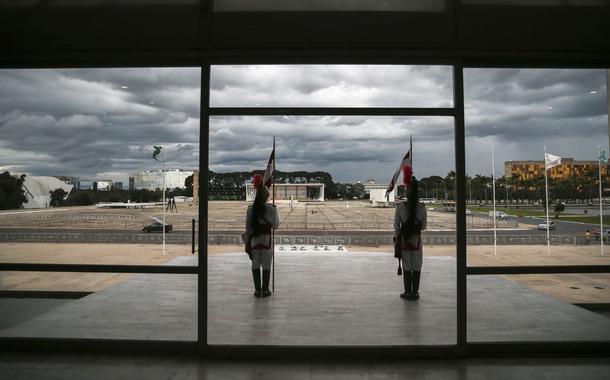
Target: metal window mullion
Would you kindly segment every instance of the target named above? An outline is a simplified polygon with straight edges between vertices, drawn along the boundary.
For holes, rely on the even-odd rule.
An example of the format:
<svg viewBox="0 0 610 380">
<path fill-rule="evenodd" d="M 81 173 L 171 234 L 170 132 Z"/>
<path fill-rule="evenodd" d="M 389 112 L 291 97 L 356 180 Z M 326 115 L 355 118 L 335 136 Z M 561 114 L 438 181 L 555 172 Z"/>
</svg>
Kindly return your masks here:
<svg viewBox="0 0 610 380">
<path fill-rule="evenodd" d="M 377 107 L 294 107 L 211 107 L 209 110 L 209 116 L 437 116 L 454 117 L 456 112 L 454 108 L 399 108 Z"/>
<path fill-rule="evenodd" d="M 467 340 L 467 293 L 466 268 L 467 264 L 466 255 L 466 218 L 465 211 L 466 207 L 465 200 L 466 189 L 465 180 L 466 173 L 465 152 L 465 130 L 464 107 L 464 92 L 463 69 L 462 62 L 460 61 L 453 66 L 453 81 L 455 116 L 454 120 L 455 126 L 455 158 L 456 166 L 455 170 L 456 176 L 456 274 L 457 281 L 456 286 L 456 302 L 457 338 L 458 350 L 465 352 Z"/>
<path fill-rule="evenodd" d="M 610 265 L 543 265 L 539 266 L 497 266 L 475 267 L 467 267 L 466 270 L 467 275 L 495 275 L 518 274 L 563 274 L 586 273 L 610 273 Z"/>
<path fill-rule="evenodd" d="M 199 246 L 198 275 L 198 352 L 201 354 L 205 352 L 207 348 L 208 302 L 208 205 L 209 161 L 209 109 L 210 89 L 210 62 L 204 61 L 202 66 L 201 75 L 200 98 L 200 131 L 199 138 L 200 142 L 199 171 L 199 205 L 198 242 Z"/>
<path fill-rule="evenodd" d="M 0 263 L 0 271 L 24 271 L 47 272 L 73 272 L 96 273 L 139 273 L 162 274 L 197 274 L 197 266 L 181 266 L 159 265 L 124 265 L 102 264 L 62 264 L 40 263 Z"/>
</svg>

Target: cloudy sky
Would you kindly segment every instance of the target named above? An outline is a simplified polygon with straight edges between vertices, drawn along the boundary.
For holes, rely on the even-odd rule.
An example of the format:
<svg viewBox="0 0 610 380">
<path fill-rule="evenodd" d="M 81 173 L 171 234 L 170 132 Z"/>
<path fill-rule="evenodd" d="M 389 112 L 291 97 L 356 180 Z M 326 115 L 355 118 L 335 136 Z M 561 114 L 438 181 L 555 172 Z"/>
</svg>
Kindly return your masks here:
<svg viewBox="0 0 610 380">
<path fill-rule="evenodd" d="M 166 146 L 167 167 L 197 169 L 198 161 L 200 71 L 196 68 L 150 69 L 23 70 L 0 70 L 0 168 L 35 175 L 74 175 L 89 179 L 109 179 L 126 181 L 130 173 L 159 168 L 151 158 L 153 144 Z M 270 152 L 273 135 L 277 137 L 277 166 L 279 170 L 328 170 L 337 181 L 364 181 L 371 177 L 385 183 L 408 148 L 409 134 L 414 138 L 415 172 L 417 176 L 444 175 L 454 168 L 453 119 L 440 117 L 213 117 L 210 121 L 210 161 L 212 170 L 225 171 L 263 169 Z M 541 159 L 544 145 L 553 154 L 580 159 L 595 159 L 597 144 L 607 150 L 608 138 L 606 75 L 604 70 L 466 70 L 466 97 L 467 167 L 470 174 L 491 174 L 491 143 L 495 145 L 497 174 L 502 175 L 504 160 Z M 452 68 L 445 66 L 221 66 L 212 69 L 211 106 L 320 107 L 452 107 Z"/>
</svg>

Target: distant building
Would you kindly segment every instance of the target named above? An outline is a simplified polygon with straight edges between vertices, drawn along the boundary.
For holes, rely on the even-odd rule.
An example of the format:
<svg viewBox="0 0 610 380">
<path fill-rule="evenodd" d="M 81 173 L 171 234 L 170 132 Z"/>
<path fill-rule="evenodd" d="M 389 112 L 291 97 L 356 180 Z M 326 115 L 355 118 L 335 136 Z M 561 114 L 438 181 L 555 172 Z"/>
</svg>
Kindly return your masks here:
<svg viewBox="0 0 610 380">
<path fill-rule="evenodd" d="M 97 184 L 96 189 L 99 191 L 108 191 L 112 189 L 113 187 L 113 181 L 111 180 L 101 180 L 96 182 Z"/>
<path fill-rule="evenodd" d="M 159 170 L 160 171 L 149 171 L 133 174 L 134 184 L 134 190 L 143 189 L 151 190 L 162 189 L 163 187 L 163 172 Z M 165 170 L 165 188 L 185 188 L 185 182 L 186 178 L 192 175 L 194 171 L 184 171 L 180 169 Z"/>
<path fill-rule="evenodd" d="M 549 178 L 561 180 L 571 177 L 583 176 L 588 172 L 592 172 L 597 173 L 599 169 L 599 162 L 596 160 L 587 161 L 581 160 L 574 160 L 574 158 L 561 158 L 561 165 L 551 168 L 548 172 Z M 540 161 L 505 161 L 505 177 L 511 177 L 515 174 L 519 179 L 524 180 L 533 179 L 544 175 L 544 163 L 541 159 Z M 602 166 L 601 171 L 603 176 L 608 176 L 608 166 Z"/>
<path fill-rule="evenodd" d="M 387 187 L 387 184 L 376 184 L 374 179 L 369 179 L 364 186 L 365 190 L 365 194 L 369 194 L 370 201 L 373 205 L 377 205 L 387 203 L 391 203 L 395 202 L 396 196 L 396 185 L 394 188 L 388 195 L 388 197 L 385 195 Z"/>
<path fill-rule="evenodd" d="M 129 191 L 131 191 L 135 190 L 135 181 L 134 177 L 131 177 L 130 175 L 128 182 L 129 180 Z"/>
<path fill-rule="evenodd" d="M 91 180 L 80 180 L 78 189 L 81 190 L 96 190 L 97 188 L 97 184 L 95 181 Z"/>
<path fill-rule="evenodd" d="M 80 188 L 79 186 L 80 178 L 76 176 L 54 176 L 67 184 L 75 186 L 73 188 L 78 190 Z"/>
<path fill-rule="evenodd" d="M 112 189 L 117 190 L 123 190 L 123 182 L 119 181 L 115 182 L 113 182 L 112 187 Z"/>
<path fill-rule="evenodd" d="M 66 197 L 71 192 L 75 185 L 70 185 L 54 177 L 38 176 L 26 176 L 22 188 L 28 201 L 22 206 L 25 208 L 45 208 L 49 207 L 51 198 L 49 193 L 52 191 L 61 188 L 66 192 Z"/>
<path fill-rule="evenodd" d="M 270 189 L 269 189 L 272 195 L 275 191 L 275 200 L 291 200 L 291 199 L 299 201 L 315 201 L 324 202 L 324 183 L 301 183 L 297 184 L 287 183 L 279 183 L 277 184 L 273 184 Z M 246 201 L 253 201 L 256 195 L 256 190 L 250 182 L 245 182 L 246 192 Z"/>
</svg>

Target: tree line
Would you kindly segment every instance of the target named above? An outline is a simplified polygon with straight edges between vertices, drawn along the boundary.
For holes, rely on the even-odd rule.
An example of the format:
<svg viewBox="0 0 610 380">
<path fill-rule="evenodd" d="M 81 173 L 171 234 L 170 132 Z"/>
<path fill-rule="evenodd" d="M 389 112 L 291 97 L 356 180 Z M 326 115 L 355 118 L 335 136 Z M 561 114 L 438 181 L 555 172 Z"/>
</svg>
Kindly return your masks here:
<svg viewBox="0 0 610 380">
<path fill-rule="evenodd" d="M 311 183 L 323 183 L 325 188 L 324 193 L 326 199 L 365 199 L 365 193 L 364 185 L 360 183 L 335 183 L 330 173 L 323 171 L 298 171 L 288 172 L 276 170 L 273 176 L 274 181 L 279 184 L 284 183 L 292 184 Z M 257 174 L 264 175 L 264 170 L 255 170 L 251 171 L 220 173 L 209 171 L 209 196 L 211 200 L 222 199 L 226 199 L 245 200 L 245 183 L 249 181 Z M 313 193 L 312 198 L 317 196 Z"/>
<path fill-rule="evenodd" d="M 145 189 L 125 190 L 112 189 L 107 191 L 74 189 L 67 195 L 63 189 L 54 189 L 50 194 L 52 207 L 72 205 L 77 206 L 108 202 L 157 202 L 162 200 L 162 189 L 149 190 Z M 323 183 L 325 187 L 325 197 L 332 200 L 341 199 L 367 199 L 363 183 L 335 183 L 330 173 L 322 171 L 301 171 L 287 172 L 275 170 L 273 180 L 277 183 Z M 548 178 L 549 190 L 549 199 L 567 203 L 587 203 L 598 198 L 598 172 L 590 171 L 583 175 L 568 177 L 562 180 Z M 516 175 L 496 178 L 496 202 L 501 203 L 539 203 L 545 199 L 544 175 L 529 179 L 523 179 Z M 256 174 L 264 175 L 262 170 L 222 173 L 209 171 L 209 184 L 208 192 L 210 200 L 245 200 L 245 184 Z M 21 208 L 27 201 L 23 185 L 26 175 L 14 176 L 7 171 L 0 174 L 0 210 Z M 449 171 L 445 177 L 431 176 L 419 179 L 420 183 L 419 192 L 420 198 L 434 198 L 438 200 L 455 200 L 455 184 L 456 176 L 454 171 Z M 493 198 L 492 176 L 478 175 L 472 176 L 466 175 L 466 199 L 473 203 L 490 203 Z M 193 196 L 193 177 L 189 176 L 185 181 L 185 188 L 166 189 L 166 197 L 181 196 Z M 397 186 L 398 196 L 404 196 L 404 186 Z M 606 178 L 602 178 L 602 188 L 610 186 Z"/>
<path fill-rule="evenodd" d="M 548 178 L 549 199 L 567 203 L 587 203 L 599 197 L 599 180 L 597 171 L 593 170 L 579 176 L 572 176 L 562 179 Z M 495 178 L 495 194 L 496 202 L 521 203 L 534 203 L 544 201 L 545 197 L 545 176 L 541 175 L 533 178 L 524 179 L 515 174 L 511 176 L 503 176 Z M 419 196 L 439 199 L 455 200 L 455 171 L 450 171 L 445 177 L 433 176 L 420 179 Z M 478 174 L 474 176 L 466 175 L 466 199 L 474 203 L 490 203 L 493 199 L 493 188 L 492 177 Z M 608 178 L 602 178 L 602 190 L 609 186 Z"/>
</svg>

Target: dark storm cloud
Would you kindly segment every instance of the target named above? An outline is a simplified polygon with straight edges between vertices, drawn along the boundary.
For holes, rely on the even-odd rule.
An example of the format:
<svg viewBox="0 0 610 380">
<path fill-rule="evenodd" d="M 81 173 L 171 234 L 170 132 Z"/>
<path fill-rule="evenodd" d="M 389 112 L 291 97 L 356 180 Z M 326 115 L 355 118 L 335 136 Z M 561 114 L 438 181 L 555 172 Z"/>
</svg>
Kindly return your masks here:
<svg viewBox="0 0 610 380">
<path fill-rule="evenodd" d="M 490 155 L 491 143 L 495 144 L 498 163 L 509 160 L 541 159 L 544 145 L 551 151 L 560 156 L 586 160 L 595 159 L 598 144 L 607 149 L 608 142 L 608 108 L 606 90 L 606 75 L 604 70 L 512 69 L 471 69 L 465 71 L 465 98 L 466 108 L 467 161 L 468 171 L 472 173 L 491 172 Z M 496 174 L 504 174 L 502 164 Z"/>
<path fill-rule="evenodd" d="M 188 168 L 196 167 L 198 159 L 199 97 L 199 69 L 101 69 L 93 70 L 0 70 L 0 166 L 8 167 L 12 170 L 40 175 L 77 175 L 88 178 L 110 175 L 125 180 L 129 173 L 154 168 L 155 163 L 151 158 L 153 144 L 167 146 L 167 164 Z"/>
<path fill-rule="evenodd" d="M 211 106 L 218 106 L 366 106 L 389 107 L 448 106 L 452 104 L 451 77 L 451 68 L 447 66 L 435 66 L 423 68 L 417 68 L 413 66 L 345 65 L 326 66 L 314 65 L 291 66 L 260 65 L 256 66 L 212 66 L 211 93 Z"/>
<path fill-rule="evenodd" d="M 125 180 L 129 173 L 158 168 L 159 164 L 151 159 L 152 145 L 165 145 L 167 166 L 192 169 L 198 166 L 200 68 L 152 69 L 0 70 L 0 168 L 41 175 L 74 175 Z M 409 136 L 413 135 L 415 171 L 417 176 L 444 175 L 455 168 L 453 119 L 448 117 L 214 117 L 210 118 L 210 164 L 213 171 L 264 169 L 275 135 L 277 139 L 277 165 L 279 170 L 327 170 L 339 181 L 367 180 L 370 176 L 382 181 L 387 180 L 408 148 Z M 490 148 L 495 143 L 497 174 L 501 174 L 504 160 L 538 159 L 545 143 L 554 154 L 581 159 L 592 159 L 598 143 L 606 147 L 608 136 L 605 74 L 604 70 L 556 70 L 470 69 L 465 72 L 467 167 L 469 173 L 490 173 Z M 259 65 L 255 66 L 213 66 L 211 82 L 211 106 L 414 107 L 452 107 L 452 75 L 450 66 Z"/>
<path fill-rule="evenodd" d="M 366 117 L 327 117 L 216 117 L 211 121 L 210 144 L 210 162 L 213 170 L 250 170 L 264 167 L 272 146 L 273 133 L 277 135 L 277 167 L 281 170 L 323 170 L 331 172 L 336 179 L 346 181 L 374 177 L 384 177 L 386 171 L 393 171 L 398 162 L 408 149 L 409 137 L 412 133 L 419 142 L 429 141 L 427 145 L 443 149 L 443 158 L 434 162 L 446 164 L 446 148 L 439 137 L 446 135 L 449 141 L 453 141 L 452 118 Z"/>
</svg>

